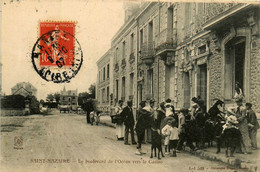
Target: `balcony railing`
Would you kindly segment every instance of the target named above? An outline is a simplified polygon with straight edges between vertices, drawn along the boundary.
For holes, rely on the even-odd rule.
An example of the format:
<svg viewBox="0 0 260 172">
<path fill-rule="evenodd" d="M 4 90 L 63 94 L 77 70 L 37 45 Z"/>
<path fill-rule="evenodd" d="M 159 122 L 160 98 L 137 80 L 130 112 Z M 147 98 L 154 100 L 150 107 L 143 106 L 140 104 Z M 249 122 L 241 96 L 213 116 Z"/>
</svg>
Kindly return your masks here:
<svg viewBox="0 0 260 172">
<path fill-rule="evenodd" d="M 118 63 L 115 63 L 114 70 L 117 71 L 119 70 L 119 66 Z"/>
<path fill-rule="evenodd" d="M 129 62 L 131 63 L 135 61 L 135 59 L 134 52 L 132 52 L 129 57 Z"/>
<path fill-rule="evenodd" d="M 121 62 L 121 67 L 124 68 L 125 68 L 126 64 L 126 61 L 124 57 Z"/>
<path fill-rule="evenodd" d="M 232 3 L 206 3 L 205 6 L 205 22 L 207 22 L 215 17 L 228 10 L 237 5 L 241 5 L 242 4 Z"/>
<path fill-rule="evenodd" d="M 154 59 L 155 52 L 154 45 L 154 41 L 149 41 L 151 42 L 144 42 L 141 46 L 141 56 L 140 56 L 142 61 L 146 64 L 149 65 L 153 63 Z"/>
<path fill-rule="evenodd" d="M 176 29 L 171 29 L 167 28 L 163 30 L 156 36 L 156 40 L 155 49 L 157 51 L 164 49 L 173 48 L 176 46 Z"/>
</svg>

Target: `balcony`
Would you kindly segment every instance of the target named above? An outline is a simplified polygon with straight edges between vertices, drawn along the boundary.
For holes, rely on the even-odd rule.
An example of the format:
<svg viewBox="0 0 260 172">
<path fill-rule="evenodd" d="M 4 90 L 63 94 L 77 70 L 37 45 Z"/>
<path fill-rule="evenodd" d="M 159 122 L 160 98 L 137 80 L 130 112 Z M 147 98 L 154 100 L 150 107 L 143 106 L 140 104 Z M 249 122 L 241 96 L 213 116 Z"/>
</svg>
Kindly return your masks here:
<svg viewBox="0 0 260 172">
<path fill-rule="evenodd" d="M 121 67 L 124 68 L 125 68 L 126 64 L 126 61 L 124 57 L 121 62 Z"/>
<path fill-rule="evenodd" d="M 234 15 L 241 16 L 241 15 L 237 14 L 250 6 L 252 6 L 252 4 L 240 3 L 206 3 L 206 5 L 204 15 L 204 21 L 203 28 L 206 29 L 211 29 L 215 27 L 216 27 L 217 24 L 221 23 L 224 25 L 227 23 L 222 21 L 230 20 Z"/>
<path fill-rule="evenodd" d="M 154 61 L 155 51 L 154 46 L 154 42 L 152 41 L 150 42 L 144 42 L 141 46 L 140 57 L 143 62 L 147 65 L 151 65 Z"/>
<path fill-rule="evenodd" d="M 114 70 L 117 72 L 119 69 L 119 67 L 118 63 L 115 63 Z"/>
<path fill-rule="evenodd" d="M 156 55 L 163 56 L 168 52 L 173 52 L 176 47 L 177 42 L 176 41 L 176 29 L 171 29 L 167 28 L 163 30 L 156 36 L 156 46 L 155 44 Z"/>
<path fill-rule="evenodd" d="M 136 60 L 135 59 L 134 52 L 132 52 L 129 57 L 129 62 L 132 63 Z"/>
</svg>

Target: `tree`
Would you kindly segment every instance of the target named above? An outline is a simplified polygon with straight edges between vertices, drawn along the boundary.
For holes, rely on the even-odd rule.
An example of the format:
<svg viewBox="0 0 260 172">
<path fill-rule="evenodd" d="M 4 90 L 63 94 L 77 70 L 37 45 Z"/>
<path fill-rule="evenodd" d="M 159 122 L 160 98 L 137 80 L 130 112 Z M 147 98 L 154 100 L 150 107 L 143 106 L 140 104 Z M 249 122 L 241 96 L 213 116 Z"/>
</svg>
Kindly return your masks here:
<svg viewBox="0 0 260 172">
<path fill-rule="evenodd" d="M 95 98 L 96 87 L 95 83 L 93 84 L 91 84 L 88 90 L 89 90 L 90 98 L 96 99 Z"/>
<path fill-rule="evenodd" d="M 54 99 L 54 95 L 52 94 L 48 94 L 46 100 L 52 102 L 53 102 Z"/>
<path fill-rule="evenodd" d="M 57 103 L 59 104 L 60 100 L 60 93 L 56 92 L 54 95 L 54 97 Z"/>
</svg>

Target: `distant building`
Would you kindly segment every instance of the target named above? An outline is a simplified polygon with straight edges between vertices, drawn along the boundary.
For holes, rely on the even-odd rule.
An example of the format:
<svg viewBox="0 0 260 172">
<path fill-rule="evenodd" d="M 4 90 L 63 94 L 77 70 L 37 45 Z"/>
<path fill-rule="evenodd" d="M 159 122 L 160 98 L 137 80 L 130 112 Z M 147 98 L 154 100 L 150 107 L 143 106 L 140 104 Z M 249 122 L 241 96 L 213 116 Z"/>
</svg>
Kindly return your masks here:
<svg viewBox="0 0 260 172">
<path fill-rule="evenodd" d="M 65 86 L 61 92 L 60 99 L 60 104 L 63 105 L 78 105 L 78 99 L 77 90 L 70 90 L 66 91 Z"/>
<path fill-rule="evenodd" d="M 111 51 L 109 50 L 97 61 L 98 71 L 98 75 L 96 85 L 96 98 L 98 101 L 98 105 L 97 105 L 100 110 L 108 112 L 110 111 L 110 105 L 113 104 L 113 65 L 110 64 L 113 64 L 113 55 Z"/>
<path fill-rule="evenodd" d="M 11 88 L 12 95 L 21 95 L 25 97 L 30 96 L 35 96 L 36 98 L 37 90 L 31 83 L 27 82 L 19 82 L 21 83 L 17 83 L 14 87 Z"/>
</svg>

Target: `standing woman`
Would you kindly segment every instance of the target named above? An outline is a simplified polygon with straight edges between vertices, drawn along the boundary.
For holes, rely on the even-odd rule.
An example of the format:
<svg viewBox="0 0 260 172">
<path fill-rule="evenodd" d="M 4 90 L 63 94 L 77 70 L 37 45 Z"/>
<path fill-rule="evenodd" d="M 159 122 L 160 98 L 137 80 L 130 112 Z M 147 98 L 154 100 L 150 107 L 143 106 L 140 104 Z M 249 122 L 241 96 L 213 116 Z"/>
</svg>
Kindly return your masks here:
<svg viewBox="0 0 260 172">
<path fill-rule="evenodd" d="M 157 117 L 157 123 L 156 128 L 161 130 L 164 126 L 166 124 L 163 123 L 165 116 L 166 118 L 165 111 L 165 106 L 164 108 L 165 102 L 161 102 L 163 103 L 160 103 L 160 107 L 157 111 L 158 116 Z"/>
<path fill-rule="evenodd" d="M 244 154 L 251 153 L 250 150 L 250 141 L 248 129 L 248 124 L 246 116 L 246 109 L 243 105 L 242 103 L 242 99 L 240 98 L 236 98 L 238 99 L 235 99 L 237 106 L 236 113 L 235 113 L 239 123 L 238 122 L 238 127 L 240 132 L 242 136 L 240 143 L 241 147 L 239 151 L 244 152 Z"/>
<path fill-rule="evenodd" d="M 243 92 L 239 83 L 240 82 L 236 82 L 235 85 L 235 89 L 234 98 L 237 99 L 243 99 Z"/>
<path fill-rule="evenodd" d="M 120 100 L 119 99 L 118 106 L 115 107 L 115 111 L 116 115 L 118 115 L 117 119 L 116 128 L 116 135 L 118 140 L 124 140 L 124 134 L 125 128 L 123 123 L 123 119 L 121 113 L 123 109 L 123 102 L 124 101 Z"/>
</svg>

